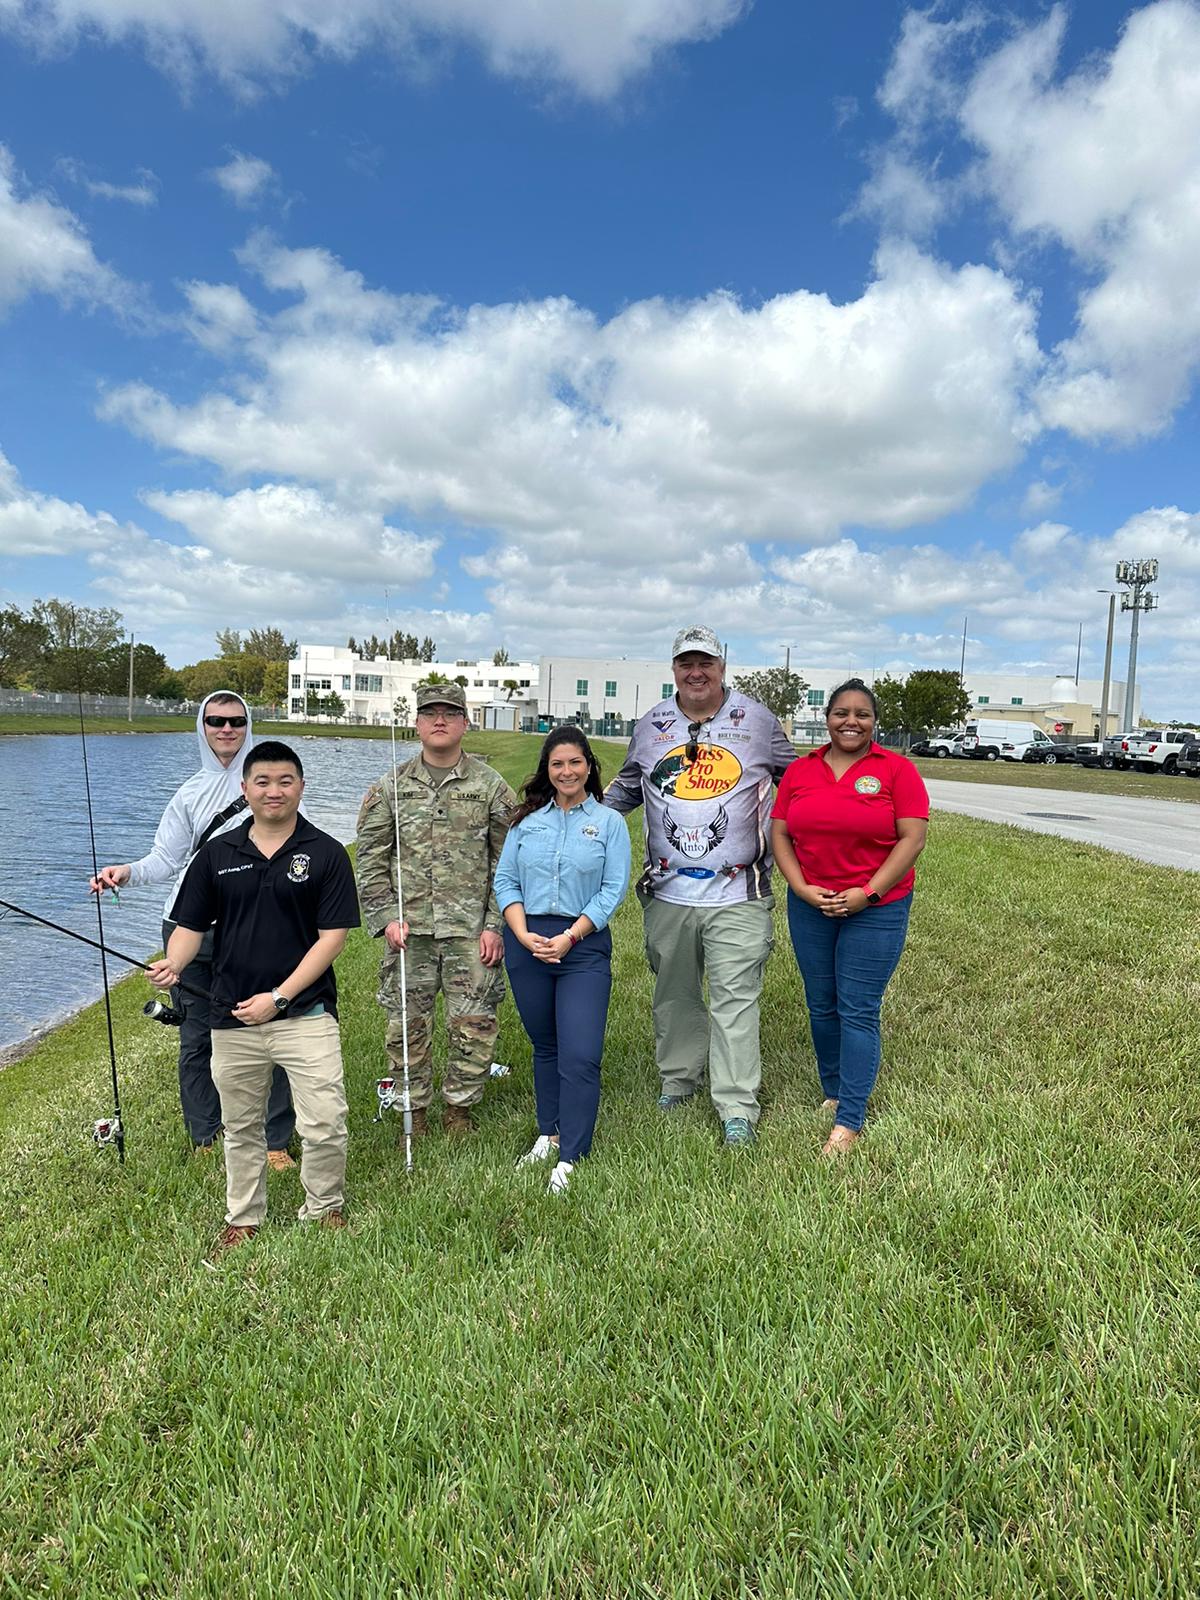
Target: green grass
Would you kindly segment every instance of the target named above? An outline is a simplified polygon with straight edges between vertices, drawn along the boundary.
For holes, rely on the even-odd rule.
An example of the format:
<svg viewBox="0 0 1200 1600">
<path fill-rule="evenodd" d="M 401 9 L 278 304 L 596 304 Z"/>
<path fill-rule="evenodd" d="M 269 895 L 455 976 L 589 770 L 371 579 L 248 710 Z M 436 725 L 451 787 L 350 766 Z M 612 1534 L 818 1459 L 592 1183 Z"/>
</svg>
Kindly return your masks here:
<svg viewBox="0 0 1200 1600">
<path fill-rule="evenodd" d="M 431 1136 L 406 1179 L 396 1123 L 372 1124 L 384 1018 L 373 1002 L 376 949 L 358 933 L 338 966 L 352 1126 L 349 1232 L 334 1236 L 295 1227 L 296 1176 L 271 1177 L 271 1224 L 213 1274 L 198 1266 L 223 1212 L 221 1168 L 188 1157 L 178 1119 L 172 1034 L 137 1018 L 144 982 L 121 984 L 115 996 L 130 1143 L 126 1168 L 88 1145 L 90 1121 L 107 1107 L 103 1017 L 93 1008 L 0 1077 L 0 1592 L 76 1596 L 648 1597 L 1185 1597 L 1200 1592 L 1196 1489 L 1200 1392 L 1200 1233 L 1194 1019 L 1200 994 L 1200 880 L 1069 843 L 939 813 L 921 866 L 911 937 L 885 1011 L 885 1059 L 869 1135 L 843 1166 L 821 1164 L 817 1087 L 795 968 L 781 923 L 764 994 L 764 1117 L 757 1151 L 725 1155 L 706 1105 L 658 1116 L 647 982 L 636 903 L 619 912 L 604 1096 L 595 1149 L 565 1201 L 548 1200 L 542 1175 L 511 1169 L 534 1132 L 528 1043 L 506 1002 L 499 1051 L 514 1074 L 493 1084 L 468 1149 Z M 527 740 L 489 742 L 511 781 L 529 766 Z"/>
</svg>

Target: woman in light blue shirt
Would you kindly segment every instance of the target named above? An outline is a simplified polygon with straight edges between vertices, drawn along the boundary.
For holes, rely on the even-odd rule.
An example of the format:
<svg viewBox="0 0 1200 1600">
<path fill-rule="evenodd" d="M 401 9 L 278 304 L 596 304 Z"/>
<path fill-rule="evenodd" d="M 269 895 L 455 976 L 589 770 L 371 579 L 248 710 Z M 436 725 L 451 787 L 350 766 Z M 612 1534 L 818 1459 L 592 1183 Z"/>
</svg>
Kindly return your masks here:
<svg viewBox="0 0 1200 1600">
<path fill-rule="evenodd" d="M 603 805 L 600 769 L 586 736 L 575 726 L 556 727 L 544 740 L 536 772 L 526 783 L 497 867 L 494 883 L 498 905 L 505 918 L 505 960 L 513 996 L 532 1043 L 538 1138 L 517 1166 L 555 1159 L 548 1192 L 560 1195 L 568 1189 L 575 1162 L 589 1153 L 599 1104 L 601 1059 L 611 983 L 611 937 L 607 923 L 629 887 L 630 845 L 625 818 Z"/>
</svg>

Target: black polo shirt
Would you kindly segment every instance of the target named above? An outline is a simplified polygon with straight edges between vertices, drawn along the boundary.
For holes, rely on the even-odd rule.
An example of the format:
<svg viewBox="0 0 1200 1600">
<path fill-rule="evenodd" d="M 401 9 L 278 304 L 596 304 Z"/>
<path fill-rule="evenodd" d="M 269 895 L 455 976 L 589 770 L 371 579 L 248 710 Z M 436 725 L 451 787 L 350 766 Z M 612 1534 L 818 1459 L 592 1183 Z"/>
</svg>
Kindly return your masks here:
<svg viewBox="0 0 1200 1600">
<path fill-rule="evenodd" d="M 234 1006 L 253 995 L 277 988 L 296 968 L 323 930 L 347 929 L 361 924 L 354 876 L 345 847 L 297 813 L 295 830 L 284 846 L 268 860 L 248 838 L 254 819 L 207 842 L 197 853 L 186 874 L 171 914 L 175 923 L 199 933 L 215 923 L 211 1023 L 215 1029 L 244 1026 L 230 1014 Z M 319 1003 L 336 1018 L 336 982 L 332 964 L 316 982 L 294 997 L 288 1015 L 297 1015 Z"/>
</svg>

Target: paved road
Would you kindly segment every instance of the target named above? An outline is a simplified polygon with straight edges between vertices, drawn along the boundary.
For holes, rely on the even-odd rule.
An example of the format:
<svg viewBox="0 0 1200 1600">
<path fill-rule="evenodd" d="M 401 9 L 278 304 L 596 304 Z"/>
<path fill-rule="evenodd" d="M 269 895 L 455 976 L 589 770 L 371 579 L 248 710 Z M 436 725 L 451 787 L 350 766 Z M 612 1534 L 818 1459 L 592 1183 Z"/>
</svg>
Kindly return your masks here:
<svg viewBox="0 0 1200 1600">
<path fill-rule="evenodd" d="M 1184 802 L 1050 789 L 928 779 L 927 785 L 934 807 L 990 821 L 1003 822 L 1096 845 L 1156 864 L 1200 872 L 1200 805 Z"/>
</svg>

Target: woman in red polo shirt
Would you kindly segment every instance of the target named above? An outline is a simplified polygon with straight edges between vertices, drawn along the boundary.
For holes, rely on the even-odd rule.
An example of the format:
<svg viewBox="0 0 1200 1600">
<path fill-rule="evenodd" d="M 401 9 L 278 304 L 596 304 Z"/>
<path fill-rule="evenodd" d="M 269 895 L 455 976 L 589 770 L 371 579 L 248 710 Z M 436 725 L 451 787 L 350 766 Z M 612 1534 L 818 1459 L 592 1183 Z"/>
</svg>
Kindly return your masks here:
<svg viewBox="0 0 1200 1600">
<path fill-rule="evenodd" d="M 925 845 L 929 804 L 924 782 L 911 761 L 872 742 L 878 710 L 873 694 L 860 679 L 852 679 L 832 691 L 826 710 L 829 743 L 796 760 L 782 776 L 772 816 L 774 858 L 789 886 L 787 905 L 789 929 L 804 985 L 826 1109 L 835 1111 L 835 1125 L 822 1153 L 830 1156 L 844 1153 L 858 1140 L 880 1063 L 880 1012 L 885 989 L 901 957 L 908 924 L 916 859 Z"/>
</svg>

